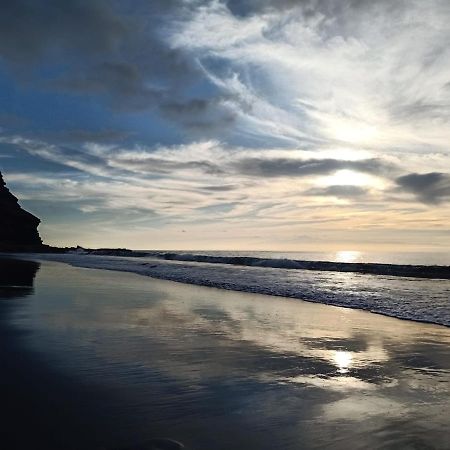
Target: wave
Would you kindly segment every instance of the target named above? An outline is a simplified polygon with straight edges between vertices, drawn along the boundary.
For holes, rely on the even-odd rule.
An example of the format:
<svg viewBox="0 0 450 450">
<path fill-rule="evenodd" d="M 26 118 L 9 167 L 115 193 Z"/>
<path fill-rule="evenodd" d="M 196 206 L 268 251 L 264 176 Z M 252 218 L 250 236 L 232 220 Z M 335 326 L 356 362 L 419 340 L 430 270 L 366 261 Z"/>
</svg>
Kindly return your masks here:
<svg viewBox="0 0 450 450">
<path fill-rule="evenodd" d="M 359 309 L 403 319 L 450 326 L 450 315 L 449 300 L 450 284 L 449 280 L 382 276 L 326 271 L 300 270 L 296 271 L 269 267 L 262 269 L 257 267 L 228 264 L 215 264 L 172 261 L 150 257 L 139 257 L 81 254 L 41 255 L 35 258 L 64 262 L 75 266 L 129 272 L 156 278 L 223 289 L 279 296 L 344 307 Z"/>
<path fill-rule="evenodd" d="M 101 250 L 85 251 L 90 254 L 108 256 L 151 257 L 163 260 L 189 262 L 256 267 L 298 270 L 341 272 L 349 272 L 366 274 L 404 277 L 438 279 L 450 279 L 450 266 L 430 265 L 408 265 L 376 263 L 359 263 L 303 260 L 280 258 L 266 258 L 246 256 L 228 256 L 175 252 L 153 251 L 146 252 L 142 251 L 134 251 L 122 249 L 99 249 Z"/>
</svg>

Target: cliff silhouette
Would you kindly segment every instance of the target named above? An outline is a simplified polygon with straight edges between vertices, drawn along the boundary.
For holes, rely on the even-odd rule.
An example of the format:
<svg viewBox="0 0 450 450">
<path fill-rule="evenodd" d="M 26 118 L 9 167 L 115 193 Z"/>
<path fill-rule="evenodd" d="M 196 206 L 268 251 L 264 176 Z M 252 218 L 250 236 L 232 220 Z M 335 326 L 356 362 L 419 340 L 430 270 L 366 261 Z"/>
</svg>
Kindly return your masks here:
<svg viewBox="0 0 450 450">
<path fill-rule="evenodd" d="M 9 190 L 6 186 L 0 171 L 0 251 L 41 251 L 47 247 L 42 242 L 38 231 L 38 227 L 40 223 L 40 219 L 22 208 L 19 204 L 18 200 Z"/>
</svg>

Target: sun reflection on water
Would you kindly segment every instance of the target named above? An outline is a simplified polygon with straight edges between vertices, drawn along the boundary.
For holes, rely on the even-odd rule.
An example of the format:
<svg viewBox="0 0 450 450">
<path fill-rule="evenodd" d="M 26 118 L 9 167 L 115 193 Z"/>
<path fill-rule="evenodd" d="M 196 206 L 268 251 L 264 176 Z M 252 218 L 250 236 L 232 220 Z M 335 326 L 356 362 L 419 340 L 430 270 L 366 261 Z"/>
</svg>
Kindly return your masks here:
<svg viewBox="0 0 450 450">
<path fill-rule="evenodd" d="M 352 363 L 353 358 L 351 352 L 343 351 L 335 351 L 334 356 L 334 361 L 338 368 L 338 372 L 344 374 L 344 373 L 348 373 L 349 370 L 348 370 Z"/>
<path fill-rule="evenodd" d="M 338 251 L 336 254 L 336 261 L 346 263 L 358 262 L 361 256 L 361 252 L 357 251 Z"/>
</svg>

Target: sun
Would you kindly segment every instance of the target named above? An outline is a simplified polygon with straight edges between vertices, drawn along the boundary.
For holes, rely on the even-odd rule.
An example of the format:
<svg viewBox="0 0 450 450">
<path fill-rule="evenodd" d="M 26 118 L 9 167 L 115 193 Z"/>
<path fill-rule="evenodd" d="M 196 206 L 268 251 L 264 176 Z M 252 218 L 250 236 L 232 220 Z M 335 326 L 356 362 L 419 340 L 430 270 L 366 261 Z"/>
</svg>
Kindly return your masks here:
<svg viewBox="0 0 450 450">
<path fill-rule="evenodd" d="M 332 133 L 337 140 L 351 144 L 365 144 L 372 142 L 377 139 L 379 132 L 377 127 L 368 123 L 345 119 L 336 120 L 332 128 Z"/>
</svg>

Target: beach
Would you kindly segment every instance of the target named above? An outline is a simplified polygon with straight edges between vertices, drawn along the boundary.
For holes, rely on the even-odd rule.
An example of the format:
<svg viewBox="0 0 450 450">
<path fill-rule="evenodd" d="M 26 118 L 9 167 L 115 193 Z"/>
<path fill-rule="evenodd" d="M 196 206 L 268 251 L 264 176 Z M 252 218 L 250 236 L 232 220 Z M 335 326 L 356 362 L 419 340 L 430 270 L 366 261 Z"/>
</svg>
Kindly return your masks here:
<svg viewBox="0 0 450 450">
<path fill-rule="evenodd" d="M 368 312 L 280 297 L 190 285 L 123 272 L 74 267 L 58 262 L 40 260 L 27 270 L 36 273 L 19 288 L 23 267 L 18 266 L 19 280 L 13 279 L 13 287 L 0 289 L 1 358 L 5 363 L 0 375 L 2 398 L 6 398 L 8 407 L 2 433 L 7 448 L 109 449 L 131 447 L 155 438 L 172 438 L 195 450 L 220 449 L 390 449 L 409 448 L 448 449 L 450 410 L 448 400 L 450 392 L 450 328 L 443 326 L 402 320 Z"/>
</svg>

